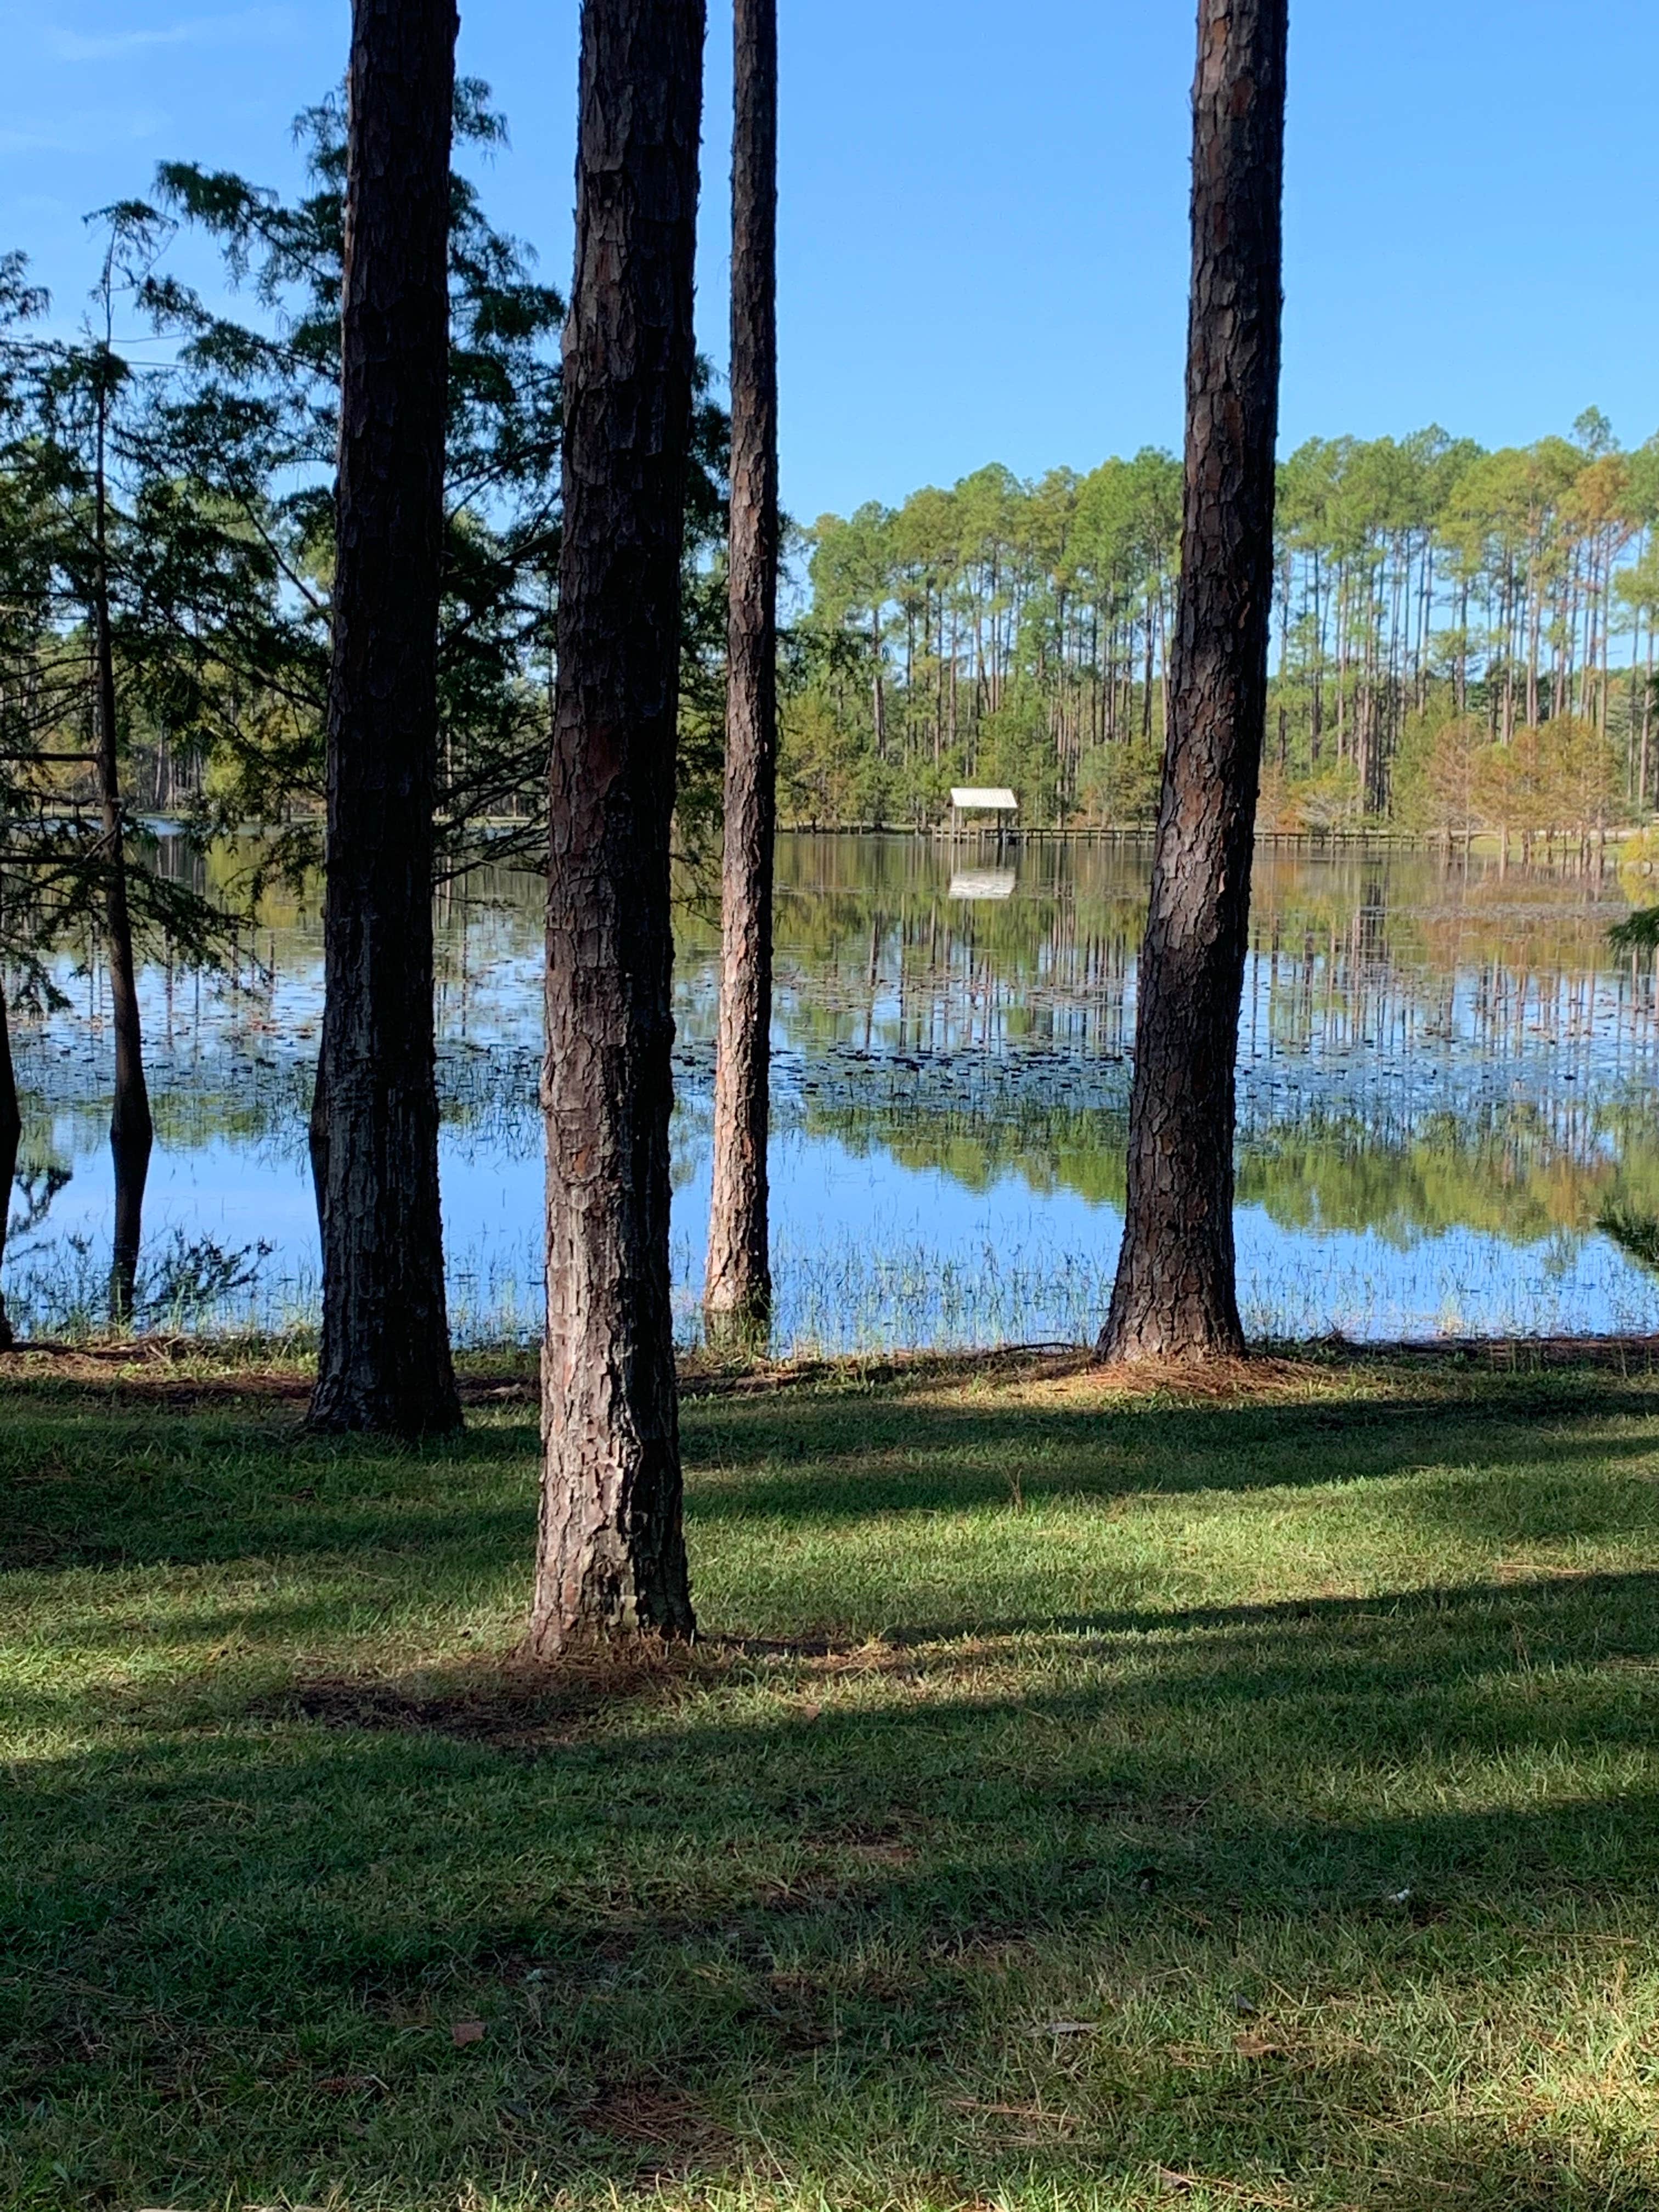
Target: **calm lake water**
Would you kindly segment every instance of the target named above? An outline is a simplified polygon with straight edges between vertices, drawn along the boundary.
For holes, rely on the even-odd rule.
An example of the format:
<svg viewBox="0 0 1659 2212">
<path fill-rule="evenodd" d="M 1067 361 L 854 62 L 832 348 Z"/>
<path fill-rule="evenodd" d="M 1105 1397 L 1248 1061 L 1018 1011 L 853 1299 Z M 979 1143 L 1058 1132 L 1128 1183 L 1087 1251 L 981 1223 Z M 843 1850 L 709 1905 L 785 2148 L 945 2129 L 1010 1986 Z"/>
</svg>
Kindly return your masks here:
<svg viewBox="0 0 1659 2212">
<path fill-rule="evenodd" d="M 1380 1337 L 1659 1329 L 1659 1284 L 1596 1227 L 1609 1207 L 1659 1215 L 1659 1030 L 1651 972 L 1608 952 L 1604 932 L 1624 905 L 1616 886 L 1413 854 L 1321 854 L 1260 853 L 1240 1055 L 1238 1271 L 1247 1326 L 1259 1335 Z M 1004 857 L 906 839 L 787 837 L 780 850 L 773 1190 L 780 1349 L 1080 1340 L 1099 1326 L 1120 1238 L 1124 1125 L 1148 856 L 1146 846 L 1036 844 Z M 149 969 L 143 988 L 158 1145 L 149 1189 L 144 1287 L 149 1325 L 295 1322 L 313 1314 L 319 1261 L 304 1134 L 321 992 L 317 913 L 272 910 L 236 983 Z M 463 1340 L 533 1337 L 540 1328 L 539 885 L 509 877 L 477 880 L 441 915 L 442 1166 L 453 1318 Z M 17 1320 L 36 1332 L 97 1320 L 106 1280 L 111 1188 L 106 1128 L 111 1047 L 103 975 L 62 963 L 70 1011 L 15 1024 L 27 1133 L 4 1286 Z M 683 1334 L 695 1339 L 707 1211 L 717 927 L 691 886 L 680 909 L 673 1264 Z"/>
</svg>

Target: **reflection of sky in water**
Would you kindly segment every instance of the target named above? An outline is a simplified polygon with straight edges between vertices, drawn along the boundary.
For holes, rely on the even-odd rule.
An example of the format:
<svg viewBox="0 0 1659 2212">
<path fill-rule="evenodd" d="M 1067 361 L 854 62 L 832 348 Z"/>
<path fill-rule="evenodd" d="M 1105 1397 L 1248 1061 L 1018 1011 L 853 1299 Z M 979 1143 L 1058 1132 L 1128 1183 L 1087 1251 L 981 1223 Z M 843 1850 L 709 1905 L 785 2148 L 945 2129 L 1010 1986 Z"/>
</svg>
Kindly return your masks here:
<svg viewBox="0 0 1659 2212">
<path fill-rule="evenodd" d="M 1254 1333 L 1385 1336 L 1649 1328 L 1659 1326 L 1659 1286 L 1594 1228 L 1608 1200 L 1659 1212 L 1659 1128 L 1650 1103 L 1656 1062 L 1652 988 L 1603 951 L 1606 916 L 1577 884 L 1446 877 L 1422 856 L 1382 864 L 1275 860 L 1258 872 L 1255 936 L 1241 1043 L 1239 1297 Z M 1079 1339 L 1099 1324 L 1120 1236 L 1122 1126 L 1145 860 L 1135 854 L 1036 848 L 1022 856 L 1016 896 L 981 905 L 950 896 L 949 857 L 915 841 L 799 841 L 781 852 L 774 1232 L 781 1341 L 823 1346 Z M 146 1241 L 160 1295 L 167 1255 L 201 1241 L 259 1260 L 257 1284 L 230 1294 L 220 1317 L 277 1322 L 312 1310 L 318 1251 L 303 1125 L 319 999 L 316 930 L 294 921 L 257 946 L 276 970 L 244 992 L 148 974 L 144 1006 L 159 1139 L 147 1199 Z M 539 948 L 534 887 L 518 885 L 508 904 L 445 928 L 441 1013 L 445 1221 L 457 1334 L 535 1334 L 543 1175 L 536 1096 Z M 95 993 L 64 971 L 74 1010 L 17 1037 L 34 1193 L 48 1157 L 72 1176 L 7 1256 L 8 1297 L 36 1328 L 95 1298 L 108 1252 L 107 1029 L 88 1017 Z M 673 1261 L 682 1326 L 693 1332 L 706 1227 L 714 934 L 704 913 L 682 921 Z"/>
</svg>

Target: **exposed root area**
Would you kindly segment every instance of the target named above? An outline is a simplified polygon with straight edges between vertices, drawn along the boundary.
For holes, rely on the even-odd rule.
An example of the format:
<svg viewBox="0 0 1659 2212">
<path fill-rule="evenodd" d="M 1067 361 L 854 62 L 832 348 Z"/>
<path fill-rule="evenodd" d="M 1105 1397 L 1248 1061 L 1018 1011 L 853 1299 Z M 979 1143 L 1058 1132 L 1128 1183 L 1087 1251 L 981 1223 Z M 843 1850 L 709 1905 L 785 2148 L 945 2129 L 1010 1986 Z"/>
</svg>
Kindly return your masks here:
<svg viewBox="0 0 1659 2212">
<path fill-rule="evenodd" d="M 619 1702 L 667 1703 L 684 1687 L 692 1668 L 689 1654 L 656 1648 L 570 1661 L 556 1668 L 526 1665 L 518 1661 L 483 1662 L 471 1674 L 387 1680 L 346 1677 L 321 1677 L 301 1682 L 263 1707 L 268 1714 L 312 1720 L 327 1728 L 374 1732 L 424 1733 L 507 1752 L 531 1754 L 577 1740 L 587 1722 L 613 1712 Z"/>
<path fill-rule="evenodd" d="M 1037 1393 L 1056 1401 L 1109 1403 L 1152 1398 L 1224 1403 L 1295 1399 L 1355 1374 L 1453 1375 L 1461 1370 L 1526 1374 L 1565 1368 L 1647 1375 L 1659 1368 L 1659 1334 L 1354 1343 L 1337 1336 L 1306 1343 L 1273 1343 L 1246 1355 L 1196 1360 L 1121 1359 L 1102 1364 L 1091 1348 L 1047 1344 L 957 1352 L 915 1352 L 731 1364 L 701 1352 L 681 1361 L 680 1389 L 686 1401 L 759 1398 L 815 1389 L 898 1388 L 923 1394 L 982 1389 Z M 179 1408 L 264 1404 L 303 1414 L 313 1387 L 309 1361 L 283 1362 L 188 1337 L 154 1337 L 102 1344 L 25 1343 L 0 1350 L 0 1384 L 82 1387 L 116 1399 Z M 539 1389 L 533 1354 L 505 1353 L 478 1363 L 458 1378 L 464 1406 L 477 1409 L 536 1405 Z"/>
</svg>

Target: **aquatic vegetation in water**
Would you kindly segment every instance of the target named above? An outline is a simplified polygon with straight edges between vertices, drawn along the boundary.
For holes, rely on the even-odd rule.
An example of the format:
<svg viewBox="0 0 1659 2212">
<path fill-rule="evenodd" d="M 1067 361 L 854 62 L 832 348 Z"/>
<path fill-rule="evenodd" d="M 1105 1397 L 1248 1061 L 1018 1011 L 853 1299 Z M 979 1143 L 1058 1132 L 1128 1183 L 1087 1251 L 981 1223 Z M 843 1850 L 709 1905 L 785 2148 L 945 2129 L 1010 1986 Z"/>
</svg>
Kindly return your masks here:
<svg viewBox="0 0 1659 2212">
<path fill-rule="evenodd" d="M 1606 1207 L 1598 1219 L 1598 1228 L 1640 1265 L 1659 1274 L 1659 1218 L 1615 1205 Z"/>
<path fill-rule="evenodd" d="M 1238 1071 L 1239 1284 L 1248 1324 L 1259 1335 L 1373 1337 L 1646 1328 L 1659 1323 L 1659 1277 L 1620 1224 L 1659 1215 L 1659 1010 L 1652 971 L 1608 950 L 1609 901 L 1592 880 L 1445 866 L 1424 854 L 1324 855 L 1265 851 L 1258 857 Z M 1116 1255 L 1145 848 L 1041 845 L 1018 851 L 1012 895 L 985 902 L 951 896 L 951 857 L 922 839 L 787 839 L 779 848 L 773 1169 L 777 1346 L 823 1350 L 1089 1339 L 1099 1326 Z M 150 1189 L 151 1255 L 185 1327 L 303 1328 L 314 1320 L 318 1249 L 306 1141 L 321 983 L 315 923 L 287 911 L 262 936 L 252 981 L 233 988 L 151 971 L 143 984 L 159 1142 Z M 446 900 L 439 915 L 439 1085 L 451 1312 L 459 1342 L 535 1340 L 541 1306 L 540 895 L 530 879 L 501 875 Z M 27 1131 L 6 1294 L 29 1327 L 95 1326 L 106 1293 L 109 1037 L 100 977 L 65 968 L 72 1012 L 17 1026 Z M 673 1287 L 680 1337 L 697 1340 L 713 1084 L 716 920 L 690 897 L 680 909 L 676 991 Z"/>
</svg>

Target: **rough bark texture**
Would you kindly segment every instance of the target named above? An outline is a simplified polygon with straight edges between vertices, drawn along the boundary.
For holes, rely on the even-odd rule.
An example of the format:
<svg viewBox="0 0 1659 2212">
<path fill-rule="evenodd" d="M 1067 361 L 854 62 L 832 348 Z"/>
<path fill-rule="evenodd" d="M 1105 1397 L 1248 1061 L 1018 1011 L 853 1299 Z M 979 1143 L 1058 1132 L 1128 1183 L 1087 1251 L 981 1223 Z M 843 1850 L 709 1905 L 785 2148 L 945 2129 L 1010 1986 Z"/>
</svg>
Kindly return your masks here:
<svg viewBox="0 0 1659 2212">
<path fill-rule="evenodd" d="M 9 1036 L 9 1018 L 3 988 L 0 987 L 0 1263 L 3 1262 L 5 1243 L 9 1223 L 10 1203 L 21 1143 L 21 1122 Z M 9 1347 L 14 1341 L 14 1330 L 0 1298 L 0 1348 Z"/>
<path fill-rule="evenodd" d="M 105 911 L 114 1045 L 114 1091 L 110 1131 L 114 1179 L 114 1221 L 110 1293 L 112 1321 L 125 1325 L 132 1316 L 141 1243 L 143 1202 L 155 1136 L 143 1065 L 142 1030 L 128 897 L 118 750 L 118 715 L 106 552 L 105 405 L 100 397 L 94 490 L 93 605 L 97 693 L 97 762 L 106 868 Z"/>
<path fill-rule="evenodd" d="M 1101 1355 L 1196 1359 L 1243 1349 L 1235 1288 L 1233 1150 L 1237 1042 L 1248 931 L 1252 842 L 1266 711 L 1281 308 L 1281 222 L 1287 0 L 1200 0 L 1192 204 L 1193 273 L 1189 326 L 1182 563 L 1171 672 L 1171 707 L 1147 930 L 1140 961 L 1124 1239 Z"/>
<path fill-rule="evenodd" d="M 732 442 L 721 970 L 714 1107 L 713 1189 L 705 1294 L 705 1321 L 712 1340 L 763 1336 L 770 1310 L 767 1161 L 772 979 L 772 914 L 776 765 L 777 388 L 775 307 L 777 0 L 735 0 L 732 289 Z"/>
<path fill-rule="evenodd" d="M 453 0 L 355 0 L 350 71 L 333 650 L 328 711 L 327 876 L 325 916 L 325 1009 L 311 1138 L 323 1251 L 323 1322 L 312 1422 L 321 1428 L 417 1434 L 455 1427 L 460 1417 L 449 1347 L 443 1273 L 433 1016 L 432 817 L 437 732 L 436 678 L 448 341 L 447 259 L 456 12 Z"/>
<path fill-rule="evenodd" d="M 645 1635 L 685 1637 L 694 1627 L 685 1557 L 669 1267 L 672 945 L 669 871 L 680 649 L 679 574 L 693 363 L 693 283 L 703 19 L 702 0 L 586 0 L 582 9 L 575 275 L 564 335 L 564 495 L 550 812 L 544 1102 L 547 1130 L 547 1321 L 543 1371 L 544 1481 L 529 1652 L 550 1659 L 573 1644 Z"/>
</svg>

